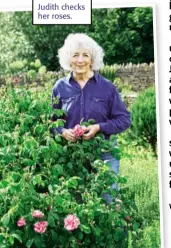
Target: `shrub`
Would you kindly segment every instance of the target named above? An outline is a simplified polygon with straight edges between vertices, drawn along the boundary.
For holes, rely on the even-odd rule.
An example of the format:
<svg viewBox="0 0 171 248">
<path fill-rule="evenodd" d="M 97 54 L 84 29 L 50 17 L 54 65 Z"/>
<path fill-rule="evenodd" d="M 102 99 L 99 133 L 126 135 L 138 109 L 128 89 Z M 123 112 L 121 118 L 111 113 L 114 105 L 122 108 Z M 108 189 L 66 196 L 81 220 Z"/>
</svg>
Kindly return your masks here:
<svg viewBox="0 0 171 248">
<path fill-rule="evenodd" d="M 147 89 L 137 97 L 132 107 L 132 131 L 137 139 L 141 138 L 152 146 L 153 151 L 155 152 L 156 148 L 157 138 L 156 117 L 156 106 L 155 91 L 154 87 L 152 87 Z"/>
<path fill-rule="evenodd" d="M 76 248 L 81 247 L 85 248 L 90 247 L 94 248 L 107 247 L 111 248 L 120 247 L 127 247 L 127 232 L 137 231 L 137 226 L 134 220 L 135 212 L 134 204 L 125 200 L 125 196 L 111 189 L 112 182 L 125 183 L 126 179 L 120 176 L 116 176 L 114 172 L 110 171 L 108 164 L 100 160 L 100 154 L 104 151 L 110 151 L 117 159 L 118 153 L 118 148 L 113 146 L 114 141 L 113 138 L 108 142 L 99 133 L 94 139 L 87 141 L 80 139 L 73 143 L 65 140 L 57 134 L 54 138 L 48 131 L 55 126 L 62 124 L 62 120 L 58 119 L 52 123 L 51 118 L 54 114 L 60 118 L 63 114 L 63 110 L 52 110 L 50 102 L 51 91 L 46 85 L 42 91 L 32 91 L 13 85 L 13 88 L 5 88 L 2 94 L 0 105 L 1 110 L 0 119 L 0 158 L 1 162 L 0 167 L 0 214 L 1 218 L 0 223 L 1 227 L 0 240 L 0 247 L 5 248 L 9 247 L 40 248 L 46 247 L 57 248 Z M 103 195 L 105 193 L 110 193 L 114 198 L 117 194 L 118 199 L 106 207 Z M 89 125 L 90 121 L 87 123 L 82 123 L 82 125 Z"/>
<path fill-rule="evenodd" d="M 116 76 L 116 72 L 115 67 L 114 65 L 108 66 L 110 65 L 106 65 L 103 67 L 104 68 L 100 70 L 100 74 L 109 80 L 113 82 Z"/>
</svg>

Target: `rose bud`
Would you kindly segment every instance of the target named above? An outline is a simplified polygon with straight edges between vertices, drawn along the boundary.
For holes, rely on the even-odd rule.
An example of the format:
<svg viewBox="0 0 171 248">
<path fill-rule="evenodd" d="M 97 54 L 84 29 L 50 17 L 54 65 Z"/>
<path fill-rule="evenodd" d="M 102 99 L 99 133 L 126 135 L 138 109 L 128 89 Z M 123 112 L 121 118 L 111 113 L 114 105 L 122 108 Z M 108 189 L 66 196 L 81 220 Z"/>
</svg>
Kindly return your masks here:
<svg viewBox="0 0 171 248">
<path fill-rule="evenodd" d="M 125 219 L 128 223 L 129 222 L 131 221 L 131 217 L 130 216 L 126 216 Z"/>
</svg>

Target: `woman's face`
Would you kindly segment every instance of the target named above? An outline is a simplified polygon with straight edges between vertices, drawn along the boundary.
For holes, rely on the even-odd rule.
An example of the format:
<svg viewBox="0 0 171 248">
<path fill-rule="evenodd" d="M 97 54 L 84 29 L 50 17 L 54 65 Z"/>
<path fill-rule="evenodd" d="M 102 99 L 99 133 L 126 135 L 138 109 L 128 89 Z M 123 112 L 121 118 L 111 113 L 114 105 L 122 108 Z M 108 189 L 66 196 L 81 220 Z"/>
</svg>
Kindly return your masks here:
<svg viewBox="0 0 171 248">
<path fill-rule="evenodd" d="M 76 50 L 73 54 L 72 52 L 71 59 L 71 67 L 73 72 L 77 74 L 84 74 L 90 71 L 91 70 L 91 66 L 92 62 L 91 56 L 89 51 L 84 49 L 80 49 Z"/>
</svg>

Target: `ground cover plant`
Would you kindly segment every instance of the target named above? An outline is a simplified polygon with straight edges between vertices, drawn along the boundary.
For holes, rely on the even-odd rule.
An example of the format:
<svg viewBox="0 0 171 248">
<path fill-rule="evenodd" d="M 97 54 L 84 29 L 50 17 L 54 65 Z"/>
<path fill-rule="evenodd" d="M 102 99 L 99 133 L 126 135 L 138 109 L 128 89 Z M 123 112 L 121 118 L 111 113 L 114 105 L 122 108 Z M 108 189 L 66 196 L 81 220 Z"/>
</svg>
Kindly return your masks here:
<svg viewBox="0 0 171 248">
<path fill-rule="evenodd" d="M 50 103 L 51 85 L 43 88 L 36 88 L 31 90 L 12 84 L 12 86 L 5 87 L 1 90 L 0 137 L 0 210 L 1 219 L 0 232 L 0 245 L 2 248 L 13 247 L 55 247 L 95 247 L 127 247 L 130 235 L 135 241 L 139 226 L 138 220 L 136 216 L 137 209 L 133 201 L 127 198 L 125 193 L 118 193 L 114 190 L 111 190 L 111 184 L 116 181 L 121 185 L 127 182 L 123 176 L 116 176 L 113 172 L 109 171 L 109 165 L 100 161 L 100 156 L 102 152 L 111 151 L 114 157 L 119 158 L 119 152 L 118 147 L 114 147 L 114 136 L 107 144 L 102 135 L 97 135 L 93 140 L 87 141 L 80 139 L 75 143 L 68 142 L 57 135 L 55 137 L 51 134 L 50 130 L 64 122 L 60 119 L 52 122 L 54 114 L 60 118 L 64 114 L 62 110 L 53 110 Z M 104 195 L 108 193 L 117 199 L 111 204 L 106 207 Z M 75 129 L 77 135 L 81 135 L 80 126 Z M 80 123 L 85 126 L 91 124 L 93 120 L 91 120 L 87 123 Z"/>
</svg>

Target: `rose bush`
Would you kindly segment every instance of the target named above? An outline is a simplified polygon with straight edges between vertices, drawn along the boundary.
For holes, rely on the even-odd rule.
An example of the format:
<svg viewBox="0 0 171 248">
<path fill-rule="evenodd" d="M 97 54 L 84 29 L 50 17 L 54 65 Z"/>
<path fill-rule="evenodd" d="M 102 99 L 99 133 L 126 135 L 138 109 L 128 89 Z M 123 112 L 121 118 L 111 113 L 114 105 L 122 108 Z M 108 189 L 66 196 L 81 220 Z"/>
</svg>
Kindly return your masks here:
<svg viewBox="0 0 171 248">
<path fill-rule="evenodd" d="M 125 195 L 111 188 L 112 182 L 117 182 L 120 184 L 127 182 L 125 178 L 109 170 L 109 165 L 101 160 L 101 153 L 110 151 L 117 158 L 119 158 L 119 149 L 114 144 L 115 137 L 111 137 L 109 142 L 104 139 L 102 134 L 98 134 L 91 140 L 87 141 L 79 139 L 74 143 L 66 141 L 59 135 L 54 136 L 48 131 L 53 129 L 59 125 L 63 125 L 63 121 L 60 118 L 64 115 L 63 110 L 52 110 L 50 103 L 50 91 L 47 85 L 44 90 L 38 91 L 25 90 L 17 86 L 13 88 L 4 88 L 1 93 L 0 109 L 2 109 L 0 116 L 0 158 L 1 162 L 0 167 L 0 213 L 1 217 L 0 236 L 0 248 L 17 247 L 38 248 L 48 247 L 55 248 L 99 247 L 127 247 L 128 235 L 130 231 L 134 237 L 138 228 L 135 218 L 136 214 L 136 209 L 133 203 L 124 197 Z M 106 192 L 117 199 L 107 206 L 103 197 Z M 76 130 L 76 135 L 82 135 L 81 129 L 85 131 L 85 127 L 77 126 Z M 52 123 L 51 119 L 54 114 L 59 118 Z M 83 126 L 91 124 L 92 120 L 87 123 L 82 123 Z M 127 217 L 130 216 L 129 223 Z"/>
</svg>

